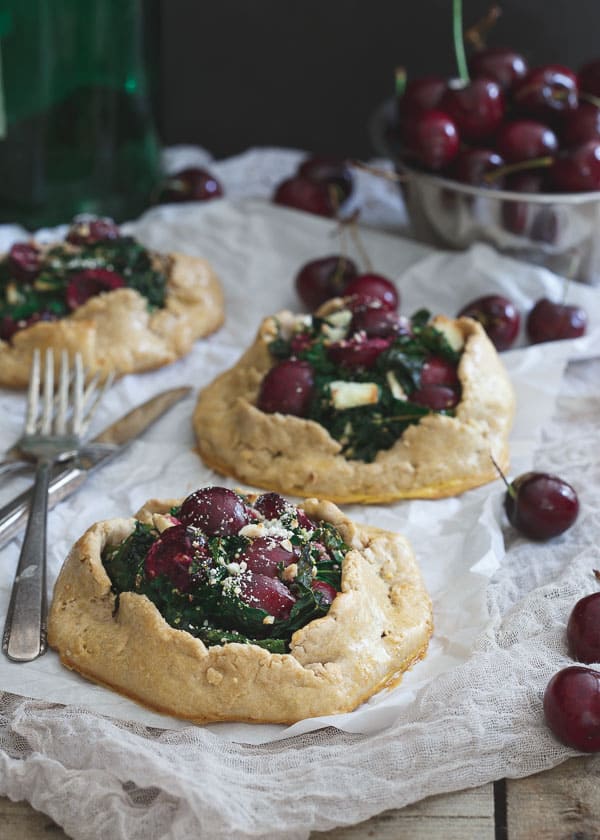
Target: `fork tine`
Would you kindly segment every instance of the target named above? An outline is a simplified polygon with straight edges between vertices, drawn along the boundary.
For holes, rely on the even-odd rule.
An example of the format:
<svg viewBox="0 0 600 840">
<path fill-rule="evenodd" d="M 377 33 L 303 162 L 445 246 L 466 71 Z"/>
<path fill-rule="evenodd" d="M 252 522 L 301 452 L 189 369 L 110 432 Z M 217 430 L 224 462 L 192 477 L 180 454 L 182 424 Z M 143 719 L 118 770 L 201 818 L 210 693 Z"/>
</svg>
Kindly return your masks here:
<svg viewBox="0 0 600 840">
<path fill-rule="evenodd" d="M 84 394 L 84 378 L 83 360 L 81 354 L 77 353 L 74 358 L 74 375 L 72 387 L 73 389 L 73 411 L 71 419 L 71 429 L 74 434 L 79 435 L 81 429 L 83 418 Z"/>
<path fill-rule="evenodd" d="M 96 409 L 101 401 L 104 395 L 114 382 L 115 375 L 112 371 L 106 378 L 91 404 L 87 408 L 87 412 L 82 420 L 80 435 L 85 434 L 90 424 Z M 100 375 L 99 373 L 90 384 L 86 390 L 84 397 L 85 402 L 91 400 L 97 385 Z"/>
<path fill-rule="evenodd" d="M 33 354 L 29 383 L 26 412 L 25 430 L 26 434 L 33 434 L 35 433 L 39 404 L 40 370 L 40 353 L 37 347 Z"/>
<path fill-rule="evenodd" d="M 66 434 L 66 423 L 68 406 L 69 384 L 70 376 L 68 354 L 64 349 L 61 354 L 61 361 L 57 401 L 57 411 L 55 420 L 54 429 L 56 434 Z"/>
<path fill-rule="evenodd" d="M 45 364 L 43 384 L 43 404 L 40 430 L 41 434 L 46 435 L 50 434 L 52 426 L 53 410 L 54 384 L 54 363 L 52 350 L 48 348 L 45 355 Z"/>
</svg>

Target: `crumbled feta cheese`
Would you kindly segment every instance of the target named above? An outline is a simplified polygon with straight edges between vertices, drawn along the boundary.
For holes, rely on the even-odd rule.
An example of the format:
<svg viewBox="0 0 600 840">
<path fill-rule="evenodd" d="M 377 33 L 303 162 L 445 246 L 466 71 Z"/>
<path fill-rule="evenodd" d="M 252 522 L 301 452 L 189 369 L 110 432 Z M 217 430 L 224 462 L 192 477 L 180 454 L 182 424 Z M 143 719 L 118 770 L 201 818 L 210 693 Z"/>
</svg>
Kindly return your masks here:
<svg viewBox="0 0 600 840">
<path fill-rule="evenodd" d="M 267 625 L 271 625 L 273 624 L 275 620 L 273 615 L 268 615 L 266 616 L 265 616 L 262 622 L 263 624 Z"/>
</svg>

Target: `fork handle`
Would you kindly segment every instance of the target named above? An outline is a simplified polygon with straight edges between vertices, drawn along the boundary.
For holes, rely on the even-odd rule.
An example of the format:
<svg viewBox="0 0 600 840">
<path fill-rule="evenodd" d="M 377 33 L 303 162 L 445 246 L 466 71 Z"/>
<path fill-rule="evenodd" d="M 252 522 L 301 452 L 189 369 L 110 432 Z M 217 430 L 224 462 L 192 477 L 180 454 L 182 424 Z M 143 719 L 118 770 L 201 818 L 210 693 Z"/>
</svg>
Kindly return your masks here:
<svg viewBox="0 0 600 840">
<path fill-rule="evenodd" d="M 10 660 L 20 662 L 32 661 L 45 652 L 47 647 L 46 545 L 47 533 L 48 492 L 52 462 L 43 460 L 38 463 L 31 499 L 28 522 L 14 581 L 2 641 L 2 650 Z"/>
</svg>

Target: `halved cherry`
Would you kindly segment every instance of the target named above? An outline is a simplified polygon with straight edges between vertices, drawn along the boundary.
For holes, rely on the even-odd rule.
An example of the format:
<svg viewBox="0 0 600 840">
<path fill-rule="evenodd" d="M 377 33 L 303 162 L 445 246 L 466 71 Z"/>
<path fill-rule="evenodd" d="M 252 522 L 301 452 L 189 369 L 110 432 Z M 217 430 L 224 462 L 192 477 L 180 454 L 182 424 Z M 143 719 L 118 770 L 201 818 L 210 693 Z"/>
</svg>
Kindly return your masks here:
<svg viewBox="0 0 600 840">
<path fill-rule="evenodd" d="M 455 389 L 459 384 L 456 365 L 439 356 L 430 356 L 425 359 L 421 372 L 421 386 L 436 385 L 444 385 Z"/>
<path fill-rule="evenodd" d="M 286 567 L 297 559 L 297 553 L 289 541 L 280 537 L 267 535 L 254 539 L 248 547 L 240 554 L 238 562 L 245 562 L 250 572 L 263 574 L 269 577 L 276 577 L 280 567 Z"/>
<path fill-rule="evenodd" d="M 374 366 L 380 354 L 388 348 L 391 342 L 389 338 L 382 338 L 378 337 L 370 338 L 360 335 L 356 335 L 349 339 L 330 344 L 327 348 L 327 354 L 334 363 L 343 367 L 354 369 L 359 368 L 368 369 Z"/>
<path fill-rule="evenodd" d="M 126 281 L 120 274 L 106 269 L 100 268 L 96 269 L 86 269 L 71 276 L 66 291 L 66 302 L 71 310 L 75 310 L 92 297 L 124 286 Z"/>
<path fill-rule="evenodd" d="M 317 595 L 323 606 L 329 606 L 333 601 L 337 594 L 337 590 L 332 586 L 326 582 L 318 579 L 313 579 L 311 582 L 311 588 Z"/>
<path fill-rule="evenodd" d="M 36 277 L 40 270 L 41 264 L 41 256 L 39 251 L 33 243 L 25 242 L 22 242 L 13 244 L 8 253 L 8 262 L 11 275 L 16 279 L 23 281 L 29 281 Z"/>
<path fill-rule="evenodd" d="M 66 239 L 69 243 L 77 245 L 94 244 L 101 241 L 112 240 L 120 238 L 120 232 L 119 228 L 113 220 L 108 218 L 98 218 L 88 219 L 83 218 L 79 219 L 75 219 L 67 234 Z"/>
<path fill-rule="evenodd" d="M 422 386 L 414 391 L 410 396 L 410 401 L 433 410 L 447 410 L 456 406 L 460 400 L 460 394 L 454 389 L 444 385 L 429 384 Z"/>
<path fill-rule="evenodd" d="M 284 583 L 277 578 L 258 573 L 240 576 L 240 597 L 242 601 L 252 607 L 263 610 L 277 619 L 284 619 L 288 617 L 296 599 Z"/>
<path fill-rule="evenodd" d="M 190 568 L 196 548 L 192 544 L 192 540 L 185 525 L 179 524 L 165 530 L 151 547 L 145 559 L 144 564 L 146 575 L 150 580 L 162 575 L 166 576 L 181 592 L 188 590 L 191 583 Z"/>
</svg>

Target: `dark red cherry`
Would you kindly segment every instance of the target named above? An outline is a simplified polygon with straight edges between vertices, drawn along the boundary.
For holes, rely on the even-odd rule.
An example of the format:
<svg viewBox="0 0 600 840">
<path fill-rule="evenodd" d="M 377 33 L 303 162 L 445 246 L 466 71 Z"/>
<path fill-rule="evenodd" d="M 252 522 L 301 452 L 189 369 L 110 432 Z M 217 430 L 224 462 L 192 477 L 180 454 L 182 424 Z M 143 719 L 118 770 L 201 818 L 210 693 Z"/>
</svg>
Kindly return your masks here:
<svg viewBox="0 0 600 840">
<path fill-rule="evenodd" d="M 334 255 L 310 261 L 302 266 L 295 278 L 295 287 L 300 298 L 307 308 L 312 311 L 319 307 L 324 301 L 337 296 L 342 295 L 348 283 L 358 275 L 358 269 L 353 261 L 340 255 Z"/>
<path fill-rule="evenodd" d="M 505 497 L 505 510 L 511 524 L 525 536 L 533 540 L 545 541 L 563 533 L 575 522 L 579 509 L 578 497 L 573 487 L 558 476 L 534 471 L 521 474 L 510 484 Z"/>
<path fill-rule="evenodd" d="M 408 156 L 428 170 L 437 171 L 441 170 L 448 166 L 456 156 L 459 150 L 459 137 L 455 122 L 447 114 L 437 110 L 432 110 L 419 113 L 406 122 L 403 127 L 403 140 Z"/>
<path fill-rule="evenodd" d="M 277 204 L 293 208 L 325 217 L 334 217 L 340 204 L 336 199 L 335 190 L 328 184 L 311 180 L 297 175 L 283 181 L 277 186 L 272 200 Z"/>
<path fill-rule="evenodd" d="M 368 338 L 376 337 L 385 338 L 397 335 L 410 333 L 410 326 L 409 321 L 393 311 L 385 309 L 380 306 L 365 306 L 356 310 L 351 321 L 349 333 L 364 332 Z"/>
<path fill-rule="evenodd" d="M 277 619 L 284 619 L 288 617 L 296 600 L 288 588 L 277 578 L 258 573 L 256 574 L 242 575 L 240 579 L 240 597 L 243 602 L 254 608 L 263 610 Z"/>
<path fill-rule="evenodd" d="M 59 319 L 56 314 L 46 311 L 34 313 L 27 318 L 15 320 L 10 316 L 3 316 L 0 320 L 0 339 L 6 341 L 10 341 L 15 334 L 20 331 L 41 322 L 50 322 Z"/>
<path fill-rule="evenodd" d="M 458 79 L 451 81 L 440 102 L 440 110 L 447 114 L 453 121 L 462 140 L 469 142 L 478 143 L 495 134 L 503 119 L 505 110 L 504 97 L 501 89 L 497 82 L 486 78 L 477 78 L 468 83 Z"/>
<path fill-rule="evenodd" d="M 191 583 L 190 568 L 195 552 L 202 551 L 207 555 L 207 549 L 205 543 L 195 539 L 196 546 L 192 545 L 192 540 L 185 525 L 179 524 L 165 530 L 150 548 L 144 562 L 146 576 L 151 579 L 161 575 L 168 577 L 172 584 L 181 591 L 189 589 Z"/>
<path fill-rule="evenodd" d="M 119 228 L 111 218 L 89 218 L 81 217 L 74 220 L 66 236 L 66 241 L 72 244 L 77 245 L 95 244 L 102 241 L 118 239 L 121 236 Z"/>
<path fill-rule="evenodd" d="M 263 574 L 269 577 L 276 577 L 280 569 L 284 568 L 297 559 L 297 554 L 289 541 L 280 537 L 270 536 L 256 537 L 247 548 L 239 555 L 238 562 L 245 562 L 250 572 Z"/>
<path fill-rule="evenodd" d="M 296 356 L 310 348 L 314 341 L 313 337 L 308 332 L 295 333 L 290 340 L 290 346 L 292 355 Z"/>
<path fill-rule="evenodd" d="M 473 54 L 468 61 L 471 78 L 484 77 L 495 80 L 505 92 L 510 90 L 517 81 L 525 76 L 529 67 L 523 56 L 511 49 L 500 47 L 488 47 Z"/>
<path fill-rule="evenodd" d="M 465 147 L 459 153 L 455 159 L 448 174 L 457 181 L 481 187 L 501 189 L 503 184 L 502 176 L 493 177 L 493 173 L 502 168 L 505 162 L 497 152 L 490 149 L 471 147 Z"/>
<path fill-rule="evenodd" d="M 283 496 L 275 492 L 269 492 L 258 496 L 253 506 L 257 510 L 268 520 L 275 519 L 279 519 L 285 512 L 290 510 L 291 506 Z"/>
<path fill-rule="evenodd" d="M 226 488 L 218 486 L 209 486 L 196 491 L 185 499 L 180 509 L 179 518 L 183 524 L 198 528 L 209 537 L 216 536 L 228 536 L 233 535 L 250 522 L 250 516 L 241 498 L 234 492 Z"/>
<path fill-rule="evenodd" d="M 125 280 L 120 274 L 106 269 L 99 268 L 95 269 L 85 269 L 71 276 L 66 289 L 66 302 L 71 310 L 75 310 L 92 297 L 125 286 Z"/>
<path fill-rule="evenodd" d="M 514 342 L 519 332 L 520 320 L 519 312 L 511 301 L 503 296 L 494 294 L 484 296 L 469 303 L 458 312 L 458 317 L 468 317 L 479 321 L 497 350 L 502 351 L 508 349 Z"/>
<path fill-rule="evenodd" d="M 578 85 L 581 92 L 600 98 L 600 60 L 596 59 L 585 64 L 580 69 L 578 75 Z"/>
<path fill-rule="evenodd" d="M 600 139 L 600 109 L 597 105 L 583 101 L 578 104 L 577 108 L 565 114 L 562 125 L 561 136 L 563 145 L 569 147 L 574 147 L 582 144 L 590 140 L 596 140 Z"/>
<path fill-rule="evenodd" d="M 353 177 L 351 168 L 345 159 L 326 156 L 312 156 L 302 162 L 298 169 L 298 175 L 315 182 L 333 186 L 339 193 L 338 200 L 341 205 L 349 197 L 353 190 Z"/>
<path fill-rule="evenodd" d="M 600 140 L 589 140 L 584 143 L 559 155 L 551 169 L 550 174 L 554 187 L 559 191 L 572 192 L 595 191 L 600 190 Z"/>
<path fill-rule="evenodd" d="M 517 235 L 525 235 L 530 219 L 534 215 L 536 208 L 525 201 L 517 201 L 507 200 L 502 202 L 501 212 L 503 224 L 505 229 Z M 516 172 L 507 175 L 504 186 L 507 191 L 526 193 L 538 193 L 547 191 L 548 185 L 548 174 L 546 170 L 536 169 Z"/>
<path fill-rule="evenodd" d="M 460 402 L 460 396 L 458 391 L 451 387 L 439 384 L 423 384 L 410 394 L 410 401 L 427 408 L 438 411 L 452 409 Z"/>
<path fill-rule="evenodd" d="M 372 273 L 366 273 L 359 275 L 350 281 L 344 291 L 344 296 L 353 297 L 355 307 L 365 304 L 367 305 L 375 299 L 380 301 L 382 307 L 391 310 L 397 310 L 400 302 L 399 295 L 395 286 L 392 282 L 385 277 Z"/>
<path fill-rule="evenodd" d="M 165 180 L 161 188 L 158 199 L 159 203 L 172 203 L 198 201 L 204 201 L 223 196 L 223 188 L 219 181 L 207 170 L 199 167 L 189 167 L 168 176 Z"/>
<path fill-rule="evenodd" d="M 574 606 L 569 618 L 567 626 L 567 638 L 569 653 L 575 660 L 586 663 L 600 663 L 600 592 L 596 592 L 579 600 Z"/>
<path fill-rule="evenodd" d="M 256 406 L 263 412 L 288 414 L 300 417 L 307 417 L 314 388 L 314 374 L 312 366 L 307 361 L 288 359 L 277 363 L 265 376 L 262 382 Z"/>
<path fill-rule="evenodd" d="M 573 305 L 568 305 L 554 302 L 546 298 L 541 298 L 534 306 L 528 314 L 526 325 L 527 334 L 532 343 L 536 343 L 580 337 L 585 334 L 587 327 L 587 316 L 583 308 Z"/>
<path fill-rule="evenodd" d="M 569 666 L 556 673 L 549 682 L 544 693 L 543 707 L 546 723 L 559 741 L 574 749 L 588 753 L 600 751 L 600 673 L 582 666 Z"/>
<path fill-rule="evenodd" d="M 333 586 L 326 582 L 318 579 L 313 579 L 311 582 L 311 588 L 315 593 L 323 606 L 329 606 L 333 601 L 337 594 L 337 590 Z"/>
<path fill-rule="evenodd" d="M 496 148 L 507 163 L 515 163 L 536 158 L 554 155 L 558 149 L 559 143 L 555 132 L 548 126 L 538 121 L 527 119 L 519 119 L 505 124 L 499 129 L 496 139 Z"/>
<path fill-rule="evenodd" d="M 404 120 L 412 119 L 419 113 L 436 109 L 447 85 L 447 80 L 440 76 L 431 75 L 408 80 L 404 93 L 398 101 L 400 118 Z"/>
<path fill-rule="evenodd" d="M 455 389 L 459 387 L 459 382 L 456 365 L 439 356 L 430 356 L 425 359 L 421 372 L 420 379 L 422 386 L 435 385 L 444 385 Z"/>
<path fill-rule="evenodd" d="M 576 74 L 568 68 L 561 65 L 549 64 L 531 69 L 527 74 L 514 85 L 512 92 L 512 100 L 519 111 L 528 117 L 544 121 L 564 114 L 577 107 L 578 99 L 578 86 Z"/>
<path fill-rule="evenodd" d="M 331 343 L 327 348 L 327 355 L 335 364 L 348 369 L 369 369 L 374 366 L 380 354 L 390 347 L 390 338 L 368 338 L 360 335 L 356 335 L 347 340 Z"/>
<path fill-rule="evenodd" d="M 8 253 L 8 264 L 11 276 L 20 281 L 30 281 L 36 277 L 40 270 L 41 264 L 41 256 L 39 251 L 34 244 L 28 242 L 14 243 Z"/>
</svg>

